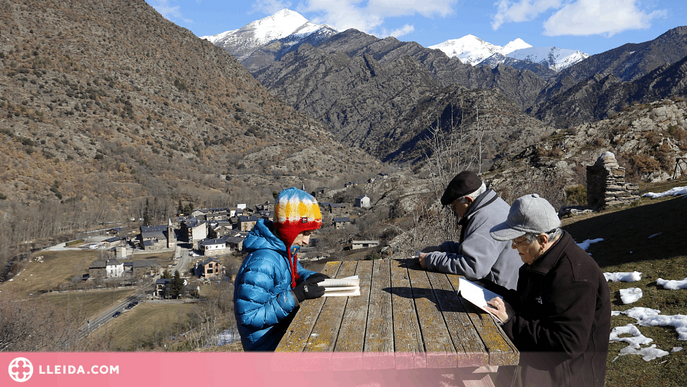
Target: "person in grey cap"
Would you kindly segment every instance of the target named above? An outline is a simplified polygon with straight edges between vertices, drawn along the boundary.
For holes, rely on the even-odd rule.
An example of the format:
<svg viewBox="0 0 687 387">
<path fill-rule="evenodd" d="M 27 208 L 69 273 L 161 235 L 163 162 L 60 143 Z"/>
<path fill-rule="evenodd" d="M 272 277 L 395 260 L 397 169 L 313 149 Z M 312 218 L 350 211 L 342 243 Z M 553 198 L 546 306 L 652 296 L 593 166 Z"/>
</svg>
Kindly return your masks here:
<svg viewBox="0 0 687 387">
<path fill-rule="evenodd" d="M 496 241 L 489 236 L 489 230 L 495 225 L 505 220 L 510 206 L 492 190 L 488 188 L 474 172 L 464 171 L 455 176 L 444 191 L 441 200 L 442 205 L 450 205 L 454 214 L 460 218 L 458 223 L 461 227 L 460 242 L 447 241 L 438 246 L 425 247 L 418 256 L 419 264 L 427 270 L 462 275 L 500 294 L 514 290 L 517 284 L 519 266 L 523 265 L 517 258 L 516 252 L 511 249 L 509 242 Z"/>
<path fill-rule="evenodd" d="M 522 262 L 516 296 L 507 300 L 509 304 L 498 298 L 488 301 L 491 311 L 503 321 L 502 327 L 521 353 L 520 364 L 515 374 L 517 382 L 513 385 L 538 386 L 604 386 L 610 329 L 611 309 L 610 294 L 606 279 L 596 262 L 576 244 L 570 235 L 559 228 L 561 223 L 555 210 L 547 200 L 533 193 L 515 200 L 505 221 L 491 228 L 490 233 L 495 240 L 512 242 L 513 249 L 517 249 Z"/>
</svg>

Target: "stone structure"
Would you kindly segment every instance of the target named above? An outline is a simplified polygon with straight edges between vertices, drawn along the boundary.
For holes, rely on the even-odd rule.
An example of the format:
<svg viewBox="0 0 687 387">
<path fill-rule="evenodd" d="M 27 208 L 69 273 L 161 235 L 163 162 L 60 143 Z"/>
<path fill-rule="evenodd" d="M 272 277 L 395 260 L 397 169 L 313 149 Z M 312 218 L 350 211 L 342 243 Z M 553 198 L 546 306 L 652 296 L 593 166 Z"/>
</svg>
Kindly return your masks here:
<svg viewBox="0 0 687 387">
<path fill-rule="evenodd" d="M 625 183 L 625 168 L 619 165 L 613 153 L 606 151 L 597 160 L 594 165 L 587 167 L 587 197 L 588 205 L 598 210 L 609 207 L 629 204 L 635 201 L 639 200 L 639 187 L 637 183 Z"/>
</svg>

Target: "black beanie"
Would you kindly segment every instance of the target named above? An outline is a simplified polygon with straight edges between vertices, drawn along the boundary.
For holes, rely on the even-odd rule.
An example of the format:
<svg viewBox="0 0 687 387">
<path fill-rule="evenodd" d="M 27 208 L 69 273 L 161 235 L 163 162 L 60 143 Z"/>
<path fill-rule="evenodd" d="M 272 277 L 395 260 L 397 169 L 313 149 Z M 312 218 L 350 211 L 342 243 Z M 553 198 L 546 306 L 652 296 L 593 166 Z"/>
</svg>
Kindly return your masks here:
<svg viewBox="0 0 687 387">
<path fill-rule="evenodd" d="M 481 187 L 482 183 L 481 179 L 473 172 L 469 171 L 463 171 L 456 175 L 451 181 L 443 193 L 441 200 L 441 205 L 449 205 L 457 198 L 464 196 L 477 190 Z"/>
</svg>

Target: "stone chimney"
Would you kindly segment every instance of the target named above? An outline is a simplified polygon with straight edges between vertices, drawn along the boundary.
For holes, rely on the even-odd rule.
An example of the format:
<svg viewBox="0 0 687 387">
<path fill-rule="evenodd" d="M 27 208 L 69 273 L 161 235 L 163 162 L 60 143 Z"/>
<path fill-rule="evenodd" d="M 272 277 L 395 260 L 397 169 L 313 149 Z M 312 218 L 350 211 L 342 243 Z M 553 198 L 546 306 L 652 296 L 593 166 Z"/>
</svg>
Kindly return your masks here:
<svg viewBox="0 0 687 387">
<path fill-rule="evenodd" d="M 587 197 L 588 205 L 598 210 L 613 206 L 630 204 L 635 201 L 639 200 L 639 188 L 638 184 L 625 182 L 625 168 L 620 166 L 612 152 L 606 151 L 597 159 L 594 165 L 587 167 Z"/>
</svg>

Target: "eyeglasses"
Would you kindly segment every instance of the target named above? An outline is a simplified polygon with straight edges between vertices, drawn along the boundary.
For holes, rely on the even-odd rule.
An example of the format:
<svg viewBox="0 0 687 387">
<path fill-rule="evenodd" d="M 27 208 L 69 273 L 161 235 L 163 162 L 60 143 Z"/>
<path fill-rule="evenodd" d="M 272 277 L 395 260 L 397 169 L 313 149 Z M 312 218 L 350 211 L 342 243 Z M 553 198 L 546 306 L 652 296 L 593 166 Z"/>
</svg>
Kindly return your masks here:
<svg viewBox="0 0 687 387">
<path fill-rule="evenodd" d="M 527 238 L 523 238 L 523 239 L 519 241 L 513 240 L 511 241 L 513 249 L 514 248 L 516 248 L 523 244 L 523 243 L 528 242 L 528 240 Z"/>
</svg>

